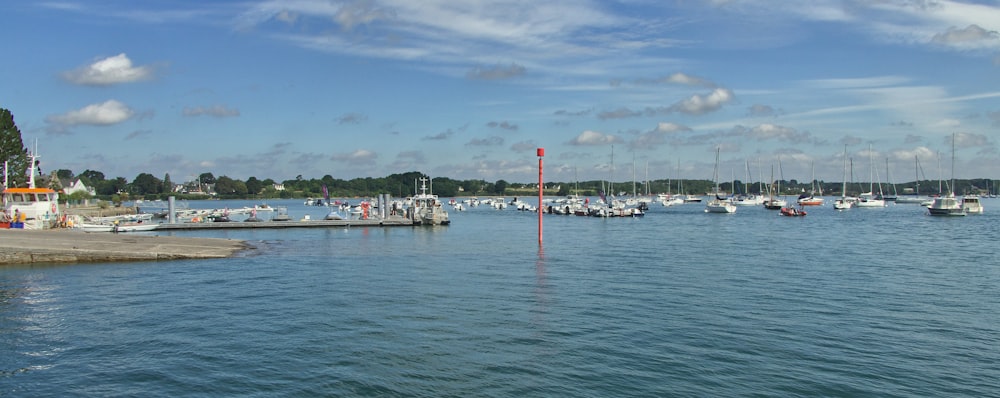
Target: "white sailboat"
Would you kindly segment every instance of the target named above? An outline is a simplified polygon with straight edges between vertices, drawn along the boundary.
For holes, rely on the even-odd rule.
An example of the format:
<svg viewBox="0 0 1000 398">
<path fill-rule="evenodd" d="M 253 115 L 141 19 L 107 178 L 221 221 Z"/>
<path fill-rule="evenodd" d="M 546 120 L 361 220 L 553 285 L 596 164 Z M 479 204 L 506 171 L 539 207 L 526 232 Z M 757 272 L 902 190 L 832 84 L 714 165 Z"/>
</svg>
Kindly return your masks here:
<svg viewBox="0 0 1000 398">
<path fill-rule="evenodd" d="M 875 180 L 877 172 L 874 165 L 874 159 L 872 153 L 871 145 L 869 146 L 870 168 L 870 181 L 869 192 L 861 193 L 855 206 L 859 208 L 885 208 L 885 201 L 881 199 L 882 195 L 881 184 L 879 180 L 878 187 L 879 191 L 877 197 L 874 193 Z"/>
<path fill-rule="evenodd" d="M 824 203 L 824 198 L 822 198 L 822 189 L 815 177 L 815 166 L 813 162 L 811 169 L 812 178 L 811 187 L 811 192 L 807 195 L 802 195 L 796 200 L 800 206 L 822 206 Z M 818 191 L 819 196 L 816 196 Z"/>
<path fill-rule="evenodd" d="M 734 213 L 737 207 L 726 198 L 719 197 L 719 164 L 720 148 L 717 147 L 716 161 L 713 176 L 715 184 L 715 191 L 713 197 L 706 205 L 705 212 L 710 213 Z"/>
<path fill-rule="evenodd" d="M 920 194 L 920 177 L 921 169 L 918 156 L 915 155 L 915 188 L 912 195 L 906 194 L 896 197 L 896 203 L 914 203 L 919 204 L 929 200 L 929 198 Z"/>
<path fill-rule="evenodd" d="M 844 157 L 843 179 L 842 182 L 842 195 L 840 199 L 835 200 L 833 207 L 837 210 L 845 210 L 849 209 L 853 207 L 854 201 L 848 199 L 846 187 L 847 187 L 847 147 L 845 144 Z"/>
<path fill-rule="evenodd" d="M 763 204 L 763 196 L 759 194 L 754 194 L 749 192 L 750 182 L 751 176 L 749 166 L 749 162 L 747 159 L 746 164 L 746 173 L 747 181 L 744 185 L 744 191 L 742 194 L 734 196 L 733 203 L 738 206 L 754 206 Z"/>
<path fill-rule="evenodd" d="M 772 182 L 768 189 L 768 199 L 764 200 L 763 205 L 766 209 L 773 210 L 778 210 L 786 206 L 787 202 L 783 199 L 777 197 L 775 196 L 780 194 L 780 180 L 775 180 L 773 177 L 773 166 L 772 164 L 771 173 L 771 178 Z M 780 157 L 779 159 L 779 172 L 780 170 Z"/>
</svg>

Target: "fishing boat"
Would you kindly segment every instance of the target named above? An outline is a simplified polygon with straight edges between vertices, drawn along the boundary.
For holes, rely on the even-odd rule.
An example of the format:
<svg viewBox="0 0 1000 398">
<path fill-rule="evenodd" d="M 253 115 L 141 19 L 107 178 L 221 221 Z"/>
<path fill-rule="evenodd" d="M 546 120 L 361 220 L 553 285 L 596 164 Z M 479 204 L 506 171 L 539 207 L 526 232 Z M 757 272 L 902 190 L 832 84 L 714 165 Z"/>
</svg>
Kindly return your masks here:
<svg viewBox="0 0 1000 398">
<path fill-rule="evenodd" d="M 438 196 L 428 192 L 427 184 L 428 180 L 425 176 L 420 178 L 421 184 L 420 193 L 415 195 L 412 199 L 412 204 L 409 209 L 408 216 L 414 224 L 423 225 L 446 225 L 450 224 L 449 217 L 447 211 L 443 208 L 442 203 L 438 198 Z"/>
<path fill-rule="evenodd" d="M 727 199 L 719 196 L 719 175 L 720 148 L 717 147 L 717 150 L 715 166 L 713 177 L 715 184 L 715 191 L 713 197 L 706 205 L 705 212 L 710 213 L 734 213 L 736 210 L 736 206 Z"/>
<path fill-rule="evenodd" d="M 16 225 L 26 229 L 48 229 L 57 225 L 61 214 L 58 204 L 59 194 L 53 189 L 36 187 L 35 176 L 35 166 L 38 160 L 37 149 L 29 155 L 30 161 L 28 187 L 7 187 L 8 181 L 4 181 L 5 186 L 2 197 L 3 209 L 5 213 L 12 221 L 12 225 Z"/>
<path fill-rule="evenodd" d="M 962 207 L 962 203 L 957 199 L 953 191 L 954 183 L 954 149 L 955 135 L 953 132 L 952 147 L 952 175 L 951 184 L 949 185 L 947 194 L 935 198 L 931 204 L 927 207 L 928 213 L 932 216 L 965 216 L 966 212 Z"/>
</svg>

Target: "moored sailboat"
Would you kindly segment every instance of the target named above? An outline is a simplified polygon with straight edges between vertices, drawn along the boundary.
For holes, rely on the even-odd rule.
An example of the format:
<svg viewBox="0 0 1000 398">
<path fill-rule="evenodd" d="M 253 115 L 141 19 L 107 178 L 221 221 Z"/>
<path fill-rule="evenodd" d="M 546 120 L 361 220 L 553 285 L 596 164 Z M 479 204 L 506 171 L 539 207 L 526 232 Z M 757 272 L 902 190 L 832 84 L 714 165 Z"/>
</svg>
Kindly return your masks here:
<svg viewBox="0 0 1000 398">
<path fill-rule="evenodd" d="M 715 184 L 715 191 L 713 197 L 706 205 L 705 212 L 712 213 L 734 213 L 737 207 L 726 198 L 719 197 L 719 188 L 718 175 L 720 148 L 717 147 L 716 162 L 713 176 Z"/>
<path fill-rule="evenodd" d="M 849 209 L 853 207 L 854 201 L 849 199 L 847 196 L 847 147 L 845 144 L 844 157 L 844 163 L 842 185 L 842 194 L 841 198 L 836 200 L 833 205 L 836 210 L 844 210 Z"/>
</svg>

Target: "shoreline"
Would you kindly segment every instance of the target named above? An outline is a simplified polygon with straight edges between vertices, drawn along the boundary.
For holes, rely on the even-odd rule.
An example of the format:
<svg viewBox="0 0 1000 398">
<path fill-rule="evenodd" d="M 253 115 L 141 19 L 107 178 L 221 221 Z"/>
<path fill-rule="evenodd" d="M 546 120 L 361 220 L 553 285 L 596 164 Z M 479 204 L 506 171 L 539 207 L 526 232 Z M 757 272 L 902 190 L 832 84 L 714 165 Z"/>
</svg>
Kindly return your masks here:
<svg viewBox="0 0 1000 398">
<path fill-rule="evenodd" d="M 232 257 L 238 253 L 253 249 L 246 241 L 214 238 L 201 238 L 120 234 L 86 233 L 77 231 L 47 230 L 0 229 L 0 266 L 7 265 L 45 263 L 60 263 L 64 264 L 77 263 L 155 261 L 190 259 L 207 259 Z"/>
</svg>

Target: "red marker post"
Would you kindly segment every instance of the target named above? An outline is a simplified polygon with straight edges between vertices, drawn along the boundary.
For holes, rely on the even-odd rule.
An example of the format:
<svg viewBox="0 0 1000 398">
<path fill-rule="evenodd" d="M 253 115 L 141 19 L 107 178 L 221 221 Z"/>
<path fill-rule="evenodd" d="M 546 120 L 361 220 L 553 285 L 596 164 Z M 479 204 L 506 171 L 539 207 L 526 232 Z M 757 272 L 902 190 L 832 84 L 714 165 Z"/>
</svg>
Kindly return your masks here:
<svg viewBox="0 0 1000 398">
<path fill-rule="evenodd" d="M 543 207 L 543 166 L 544 148 L 537 148 L 536 153 L 539 159 L 539 163 L 538 168 L 539 172 L 538 193 L 538 205 L 537 209 L 538 215 L 538 242 L 541 247 L 543 240 L 543 223 L 542 219 L 544 210 Z"/>
</svg>

